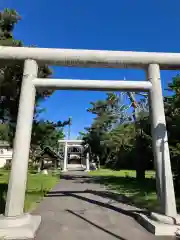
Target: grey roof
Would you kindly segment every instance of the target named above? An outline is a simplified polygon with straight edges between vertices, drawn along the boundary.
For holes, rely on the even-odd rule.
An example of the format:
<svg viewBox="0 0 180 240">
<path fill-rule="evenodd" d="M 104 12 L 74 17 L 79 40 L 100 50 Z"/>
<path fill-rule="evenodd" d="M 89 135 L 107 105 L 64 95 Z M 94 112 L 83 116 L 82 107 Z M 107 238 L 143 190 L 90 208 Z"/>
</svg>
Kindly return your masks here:
<svg viewBox="0 0 180 240">
<path fill-rule="evenodd" d="M 45 147 L 44 148 L 38 155 L 38 157 L 40 157 L 45 153 L 47 153 L 56 158 L 59 160 L 61 158 L 60 154 L 59 156 L 57 152 L 56 154 L 56 150 L 55 152 L 51 147 L 47 146 Z"/>
</svg>

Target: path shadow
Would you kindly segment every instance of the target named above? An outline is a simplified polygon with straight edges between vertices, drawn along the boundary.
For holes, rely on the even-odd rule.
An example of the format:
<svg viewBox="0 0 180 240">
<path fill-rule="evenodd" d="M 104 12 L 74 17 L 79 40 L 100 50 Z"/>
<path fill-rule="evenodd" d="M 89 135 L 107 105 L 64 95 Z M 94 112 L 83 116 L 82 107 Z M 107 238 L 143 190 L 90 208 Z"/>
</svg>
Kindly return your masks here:
<svg viewBox="0 0 180 240">
<path fill-rule="evenodd" d="M 91 177 L 92 176 L 84 175 L 75 175 L 71 174 L 73 175 L 67 174 L 62 174 L 60 177 L 61 181 L 63 179 L 64 180 L 79 181 L 85 181 L 86 180 L 87 182 L 88 178 L 90 181 Z"/>
<path fill-rule="evenodd" d="M 110 199 L 110 200 L 122 203 L 129 204 L 133 204 L 130 198 L 129 198 L 125 196 L 124 195 L 109 191 L 100 191 L 92 190 L 88 190 L 88 193 L 90 193 L 101 197 Z"/>
<path fill-rule="evenodd" d="M 124 209 L 113 205 L 108 202 L 109 203 L 106 203 L 83 196 L 77 194 L 84 194 L 89 193 L 101 196 L 103 197 L 104 193 L 106 196 L 107 192 L 103 193 L 105 192 L 101 191 L 85 190 L 86 191 L 54 191 L 50 192 L 45 196 L 48 197 L 72 197 L 95 205 L 109 209 L 128 216 L 132 217 L 136 219 L 137 217 L 137 213 L 142 213 L 147 215 L 150 216 L 150 212 L 146 210 L 135 210 L 137 209 L 131 210 L 126 210 Z"/>
<path fill-rule="evenodd" d="M 126 239 L 119 236 L 118 235 L 111 232 L 106 229 L 105 229 L 102 227 L 96 224 L 84 217 L 78 214 L 71 210 L 67 209 L 66 210 L 67 212 L 81 219 L 95 227 L 104 232 L 116 238 L 116 239 L 125 240 L 126 240 Z"/>
<path fill-rule="evenodd" d="M 6 196 L 8 188 L 8 184 L 4 183 L 0 183 L 0 214 L 4 214 L 5 210 L 6 200 L 5 201 L 6 197 Z"/>
</svg>

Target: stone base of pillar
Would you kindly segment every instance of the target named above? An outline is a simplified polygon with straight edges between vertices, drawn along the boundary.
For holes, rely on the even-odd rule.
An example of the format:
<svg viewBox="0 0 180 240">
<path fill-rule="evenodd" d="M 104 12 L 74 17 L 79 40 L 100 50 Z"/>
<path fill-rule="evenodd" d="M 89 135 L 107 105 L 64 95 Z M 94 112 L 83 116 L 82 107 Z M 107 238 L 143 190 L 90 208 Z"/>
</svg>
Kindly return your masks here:
<svg viewBox="0 0 180 240">
<path fill-rule="evenodd" d="M 60 172 L 67 172 L 67 169 L 64 169 Z"/>
<path fill-rule="evenodd" d="M 34 239 L 36 231 L 38 228 L 40 224 L 41 220 L 41 216 L 37 216 L 28 214 L 24 214 L 24 215 L 16 217 L 5 217 L 4 215 L 0 215 L 0 239 L 9 239 L 13 240 L 18 239 Z"/>
<path fill-rule="evenodd" d="M 85 168 L 85 172 L 90 172 L 90 170 L 86 169 Z"/>
<path fill-rule="evenodd" d="M 136 216 L 137 221 L 147 230 L 157 236 L 178 236 L 180 233 L 180 215 L 176 215 L 178 216 L 174 218 L 159 214 L 155 213 L 150 213 L 152 214 L 146 215 L 141 213 L 137 213 Z"/>
</svg>

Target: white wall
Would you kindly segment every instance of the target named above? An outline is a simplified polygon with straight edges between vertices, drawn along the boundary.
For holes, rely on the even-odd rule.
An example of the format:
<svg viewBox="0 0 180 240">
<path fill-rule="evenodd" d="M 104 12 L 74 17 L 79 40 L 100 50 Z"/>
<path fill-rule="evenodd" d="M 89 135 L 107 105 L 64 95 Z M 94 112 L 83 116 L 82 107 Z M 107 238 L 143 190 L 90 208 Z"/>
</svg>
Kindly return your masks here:
<svg viewBox="0 0 180 240">
<path fill-rule="evenodd" d="M 7 160 L 11 160 L 12 158 L 12 152 L 13 152 L 11 148 L 5 147 L 1 147 L 0 145 L 0 168 L 4 167 L 6 163 Z"/>
</svg>

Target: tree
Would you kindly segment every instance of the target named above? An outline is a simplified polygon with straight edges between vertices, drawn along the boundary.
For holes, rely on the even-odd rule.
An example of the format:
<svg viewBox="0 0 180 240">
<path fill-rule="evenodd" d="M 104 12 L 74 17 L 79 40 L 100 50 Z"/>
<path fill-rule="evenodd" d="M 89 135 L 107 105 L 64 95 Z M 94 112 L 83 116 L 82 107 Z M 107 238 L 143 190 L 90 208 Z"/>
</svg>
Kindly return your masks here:
<svg viewBox="0 0 180 240">
<path fill-rule="evenodd" d="M 127 111 L 128 107 L 126 103 L 122 102 L 121 96 L 113 93 L 108 93 L 105 100 L 100 100 L 94 103 L 91 103 L 92 107 L 87 110 L 96 115 L 96 116 L 92 124 L 89 128 L 86 128 L 87 133 L 83 134 L 83 138 L 91 147 L 92 153 L 100 157 L 101 164 L 104 164 L 108 167 L 115 169 L 129 168 L 130 169 L 136 169 L 136 175 L 138 180 L 144 179 L 145 175 L 145 170 L 150 167 L 152 167 L 152 152 L 151 144 L 149 115 L 148 110 L 148 106 L 146 102 L 144 102 L 144 98 L 139 99 L 141 100 L 135 106 L 142 106 L 136 113 L 136 118 L 133 118 L 134 112 L 128 115 Z M 140 151 L 143 154 L 139 154 Z"/>
<path fill-rule="evenodd" d="M 130 159 L 130 155 L 132 151 L 134 145 L 135 137 L 135 128 L 133 123 L 123 123 L 125 124 L 120 124 L 113 129 L 108 133 L 105 135 L 104 140 L 102 143 L 103 147 L 107 149 L 108 154 L 106 160 L 106 166 L 107 166 L 114 169 L 118 169 L 127 168 L 127 167 L 132 168 L 133 164 L 132 159 Z M 131 161 L 131 164 L 128 163 Z"/>
<path fill-rule="evenodd" d="M 107 137 L 107 133 L 110 133 L 113 128 L 118 124 L 121 124 L 126 121 L 129 117 L 127 117 L 124 113 L 124 111 L 126 107 L 121 101 L 120 97 L 114 93 L 107 93 L 106 95 L 106 99 L 104 100 L 100 100 L 96 102 L 90 102 L 91 106 L 88 110 L 88 111 L 96 116 L 90 128 L 85 129 L 87 133 L 83 136 L 84 141 L 90 145 L 92 152 L 94 155 L 99 157 L 100 161 L 101 164 L 105 164 L 107 160 L 107 156 L 109 155 L 109 149 L 104 143 L 105 137 Z"/>
<path fill-rule="evenodd" d="M 0 120 L 4 123 L 8 123 L 12 133 L 12 137 L 13 139 L 16 124 L 17 114 L 19 101 L 20 91 L 23 73 L 23 67 L 24 63 L 17 61 L 4 61 L 0 63 L 0 82 L 1 86 L 0 91 Z M 16 25 L 21 19 L 20 15 L 14 10 L 9 9 L 5 9 L 0 12 L 0 45 L 3 46 L 23 47 L 23 42 L 19 40 L 15 40 L 13 36 L 13 31 Z M 38 108 L 41 101 L 45 99 L 52 94 L 52 91 L 46 90 L 42 90 L 37 92 L 36 98 L 35 117 L 38 113 Z M 38 77 L 43 78 L 49 77 L 52 73 L 47 65 L 41 64 L 43 65 L 39 65 Z"/>
<path fill-rule="evenodd" d="M 0 124 L 0 140 L 9 142 L 10 138 L 10 133 L 9 126 L 6 124 Z"/>
<path fill-rule="evenodd" d="M 1 86 L 0 91 L 0 119 L 1 123 L 0 128 L 0 138 L 3 140 L 8 140 L 11 144 L 13 139 L 15 130 L 19 100 L 23 71 L 24 62 L 18 61 L 4 61 L 0 63 L 0 82 Z M 32 153 L 36 150 L 38 146 L 42 148 L 47 145 L 56 149 L 58 140 L 64 137 L 62 129 L 65 125 L 70 124 L 70 120 L 63 122 L 59 121 L 55 123 L 48 121 L 39 121 L 37 120 L 39 116 L 45 109 L 40 107 L 40 103 L 51 95 L 54 91 L 41 89 L 37 91 L 32 132 L 32 136 L 31 147 Z M 5 9 L 0 12 L 0 45 L 3 46 L 23 47 L 23 42 L 19 40 L 15 40 L 13 36 L 13 31 L 16 25 L 21 19 L 20 15 L 14 10 L 10 9 Z M 46 78 L 51 76 L 52 72 L 49 67 L 45 64 L 40 64 L 38 71 L 38 77 L 42 78 Z M 34 47 L 33 45 L 28 47 Z"/>
<path fill-rule="evenodd" d="M 180 75 L 178 74 L 173 78 L 171 83 L 168 84 L 168 89 L 166 89 L 170 92 L 170 96 L 166 96 L 165 99 L 165 108 L 167 125 L 169 142 L 170 148 L 171 159 L 172 169 L 174 173 L 175 185 L 176 190 L 180 188 L 179 187 L 180 185 L 180 160 L 179 162 L 180 156 Z M 177 193 L 178 195 L 179 191 L 176 191 L 176 195 Z"/>
<path fill-rule="evenodd" d="M 62 130 L 62 125 L 59 125 L 50 121 L 46 121 L 40 120 L 42 121 L 35 121 L 33 125 L 32 134 L 32 138 L 31 143 L 34 147 L 40 146 L 42 150 L 45 146 L 49 146 L 57 150 L 58 144 L 58 140 L 64 138 L 63 129 Z"/>
<path fill-rule="evenodd" d="M 140 181 L 145 179 L 145 172 L 148 168 L 149 166 L 153 167 L 152 160 L 153 159 L 152 152 L 152 141 L 150 128 L 150 121 L 149 116 L 145 115 L 147 114 L 143 112 L 141 112 L 141 115 L 136 119 L 135 126 L 135 133 L 136 131 L 135 138 L 135 160 L 136 178 Z"/>
</svg>

